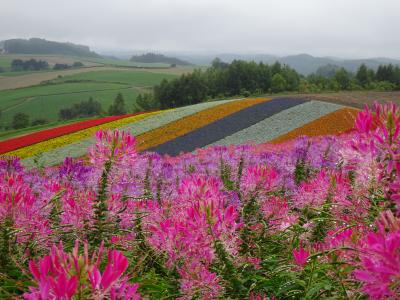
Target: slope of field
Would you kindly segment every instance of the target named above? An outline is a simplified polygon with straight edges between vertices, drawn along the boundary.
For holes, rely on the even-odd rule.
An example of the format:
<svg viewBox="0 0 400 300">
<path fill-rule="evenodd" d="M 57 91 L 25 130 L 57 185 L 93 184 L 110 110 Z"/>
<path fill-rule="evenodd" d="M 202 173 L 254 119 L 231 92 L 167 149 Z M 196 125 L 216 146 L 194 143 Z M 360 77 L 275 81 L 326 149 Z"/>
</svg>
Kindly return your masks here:
<svg viewBox="0 0 400 300">
<path fill-rule="evenodd" d="M 56 121 L 58 118 L 58 113 L 61 108 L 70 107 L 72 104 L 87 100 L 91 97 L 100 102 L 106 111 L 119 92 L 123 95 L 128 111 L 132 109 L 135 100 L 139 92 L 149 88 L 165 79 L 171 79 L 177 76 L 173 74 L 167 74 L 148 72 L 140 70 L 130 69 L 102 69 L 92 68 L 99 71 L 93 71 L 82 74 L 76 74 L 55 79 L 49 83 L 17 89 L 0 91 L 0 110 L 2 110 L 2 117 L 0 123 L 4 126 L 10 123 L 15 113 L 21 112 L 26 113 L 30 116 L 31 120 L 38 118 L 44 118 L 50 121 Z M 35 80 L 44 73 L 25 76 L 36 76 Z"/>
<path fill-rule="evenodd" d="M 103 67 L 87 67 L 83 68 L 55 71 L 20 72 L 0 73 L 0 90 L 13 89 L 21 88 L 30 86 L 37 85 L 44 81 L 56 79 L 60 76 L 64 76 L 95 71 L 98 70 L 103 70 Z M 11 76 L 3 76 L 5 75 L 13 75 Z"/>
<path fill-rule="evenodd" d="M 304 135 L 340 134 L 352 128 L 357 110 L 339 105 L 319 101 L 285 97 L 272 99 L 264 98 L 228 100 L 204 103 L 155 113 L 144 114 L 139 117 L 128 117 L 102 125 L 102 129 L 112 129 L 117 128 L 129 132 L 137 137 L 137 147 L 140 151 L 147 150 L 156 152 L 160 154 L 176 155 L 182 152 L 189 152 L 212 145 L 234 145 L 252 142 L 261 143 L 270 141 L 279 142 L 282 136 L 282 141 Z M 86 150 L 94 141 L 90 134 L 94 134 L 96 127 L 75 132 L 17 149 L 4 155 L 15 155 L 21 157 L 25 166 L 33 166 L 40 155 L 40 162 L 45 165 L 57 164 L 63 161 L 66 156 L 78 157 L 84 155 Z"/>
<path fill-rule="evenodd" d="M 167 78 L 171 78 L 175 76 L 171 75 L 168 75 L 160 73 L 154 73 L 139 70 L 125 69 L 111 69 L 107 70 L 97 70 L 93 72 L 78 74 L 71 75 L 56 79 L 55 82 L 76 81 L 86 81 L 109 82 L 118 83 L 131 84 L 144 87 L 148 86 L 152 86 L 159 83 L 162 79 Z"/>
</svg>

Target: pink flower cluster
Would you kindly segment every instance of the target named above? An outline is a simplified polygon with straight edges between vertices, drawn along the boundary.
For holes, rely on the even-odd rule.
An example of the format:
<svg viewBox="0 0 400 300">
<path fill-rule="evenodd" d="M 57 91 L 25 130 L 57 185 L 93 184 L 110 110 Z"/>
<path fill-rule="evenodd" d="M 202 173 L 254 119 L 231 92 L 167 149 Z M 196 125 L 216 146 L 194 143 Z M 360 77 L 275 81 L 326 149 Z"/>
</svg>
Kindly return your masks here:
<svg viewBox="0 0 400 300">
<path fill-rule="evenodd" d="M 50 254 L 43 257 L 37 262 L 31 260 L 29 263 L 29 268 L 37 284 L 37 287 L 30 287 L 30 292 L 24 293 L 24 298 L 30 300 L 61 299 L 73 299 L 74 296 L 82 297 L 83 295 L 92 299 L 101 299 L 108 298 L 113 300 L 120 299 L 129 299 L 136 300 L 141 298 L 137 292 L 138 284 L 132 284 L 128 283 L 128 278 L 122 276 L 128 267 L 128 260 L 121 252 L 114 250 L 108 251 L 108 262 L 103 272 L 99 270 L 104 250 L 103 245 L 89 257 L 88 244 L 84 243 L 84 249 L 83 254 L 79 255 L 79 244 L 77 240 L 73 249 L 72 253 L 66 253 L 63 248 L 62 244 L 52 247 Z"/>
</svg>

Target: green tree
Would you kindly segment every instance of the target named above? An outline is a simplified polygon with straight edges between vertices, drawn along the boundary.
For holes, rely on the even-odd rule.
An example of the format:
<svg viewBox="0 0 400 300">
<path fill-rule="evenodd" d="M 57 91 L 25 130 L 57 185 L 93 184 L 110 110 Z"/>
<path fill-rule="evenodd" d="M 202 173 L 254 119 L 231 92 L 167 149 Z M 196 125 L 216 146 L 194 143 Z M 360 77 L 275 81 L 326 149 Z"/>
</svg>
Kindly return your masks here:
<svg viewBox="0 0 400 300">
<path fill-rule="evenodd" d="M 109 115 L 121 115 L 126 114 L 127 110 L 126 112 L 125 103 L 123 97 L 121 93 L 118 93 L 118 94 L 114 101 L 112 105 L 111 104 L 108 111 L 109 113 Z"/>
<path fill-rule="evenodd" d="M 281 92 L 285 90 L 286 88 L 286 82 L 284 78 L 281 74 L 277 73 L 272 77 L 271 88 L 272 92 L 275 93 Z"/>
<path fill-rule="evenodd" d="M 340 87 L 340 89 L 344 90 L 348 90 L 350 86 L 350 76 L 349 72 L 345 69 L 344 68 L 340 68 L 340 69 L 336 71 L 335 78 L 335 79 L 338 83 Z"/>
<path fill-rule="evenodd" d="M 138 95 L 134 104 L 133 110 L 134 112 L 143 111 L 148 111 L 158 109 L 160 108 L 160 104 L 154 97 L 151 93 L 144 93 L 143 95 L 141 94 Z"/>
<path fill-rule="evenodd" d="M 387 81 L 393 83 L 394 83 L 395 79 L 394 80 L 395 75 L 395 71 L 393 65 L 389 64 L 390 65 L 380 65 L 376 73 L 376 79 L 379 81 Z"/>
<path fill-rule="evenodd" d="M 365 64 L 361 64 L 357 71 L 356 75 L 357 83 L 363 87 L 367 86 L 370 81 L 368 69 L 366 65 Z"/>
<path fill-rule="evenodd" d="M 29 126 L 29 115 L 19 112 L 21 113 L 16 113 L 13 118 L 12 123 L 12 127 L 15 129 L 19 129 L 24 128 Z"/>
</svg>

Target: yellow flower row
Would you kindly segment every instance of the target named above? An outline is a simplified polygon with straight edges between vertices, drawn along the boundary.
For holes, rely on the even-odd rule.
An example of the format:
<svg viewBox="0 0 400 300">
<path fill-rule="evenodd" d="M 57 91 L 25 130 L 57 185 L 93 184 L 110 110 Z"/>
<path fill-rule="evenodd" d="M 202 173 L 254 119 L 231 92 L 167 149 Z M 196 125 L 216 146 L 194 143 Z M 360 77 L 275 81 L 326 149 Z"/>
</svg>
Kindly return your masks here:
<svg viewBox="0 0 400 300">
<path fill-rule="evenodd" d="M 206 109 L 197 113 L 188 116 L 145 133 L 137 137 L 137 147 L 139 152 L 164 143 L 202 127 L 210 123 L 218 120 L 231 114 L 256 104 L 270 100 L 266 98 L 249 98 L 251 99 L 238 100 L 214 107 Z"/>
<path fill-rule="evenodd" d="M 25 147 L 6 153 L 6 155 L 13 156 L 17 156 L 23 159 L 34 156 L 40 153 L 61 147 L 78 141 L 83 139 L 92 137 L 98 130 L 105 129 L 115 129 L 130 123 L 135 122 L 154 115 L 161 113 L 161 111 L 146 113 L 121 119 L 107 123 L 95 126 L 82 130 L 38 143 Z"/>
</svg>

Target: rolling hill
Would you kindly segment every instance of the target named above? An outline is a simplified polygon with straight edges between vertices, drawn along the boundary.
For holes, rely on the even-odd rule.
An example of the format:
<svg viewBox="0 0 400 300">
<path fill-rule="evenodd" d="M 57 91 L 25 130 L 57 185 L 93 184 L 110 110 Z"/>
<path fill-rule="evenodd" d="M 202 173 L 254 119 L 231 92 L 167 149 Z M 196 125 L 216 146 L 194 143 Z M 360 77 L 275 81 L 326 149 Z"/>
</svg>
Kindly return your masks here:
<svg viewBox="0 0 400 300">
<path fill-rule="evenodd" d="M 100 55 L 90 50 L 88 46 L 74 44 L 72 43 L 65 43 L 50 41 L 44 39 L 38 38 L 33 38 L 29 39 L 11 39 L 0 42 L 0 47 L 8 54 L 44 54 L 61 55 L 65 55 L 81 57 L 91 57 L 100 58 Z"/>
<path fill-rule="evenodd" d="M 162 54 L 148 53 L 141 55 L 136 55 L 132 56 L 130 60 L 135 62 L 146 63 L 159 63 L 172 64 L 184 66 L 186 65 L 190 65 L 190 63 L 186 61 L 173 57 L 169 57 Z"/>
<path fill-rule="evenodd" d="M 308 75 L 317 71 L 321 67 L 328 65 L 333 65 L 339 67 L 343 67 L 349 71 L 355 72 L 362 63 L 366 64 L 369 68 L 376 69 L 381 64 L 389 64 L 400 65 L 400 60 L 387 58 L 377 58 L 355 59 L 348 59 L 325 57 L 317 57 L 307 54 L 302 54 L 286 56 L 278 56 L 266 54 L 238 54 L 220 53 L 222 54 L 204 55 L 175 55 L 194 64 L 205 65 L 210 64 L 215 57 L 219 57 L 222 61 L 230 63 L 234 60 L 241 60 L 261 62 L 270 64 L 278 61 L 281 63 L 286 64 L 293 68 L 298 72 L 304 75 Z"/>
</svg>

